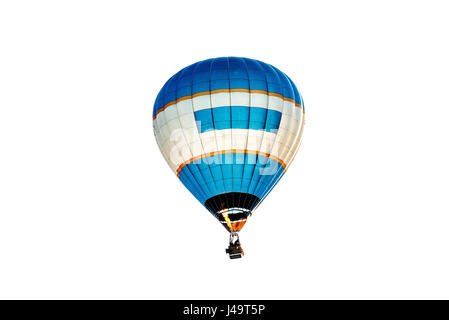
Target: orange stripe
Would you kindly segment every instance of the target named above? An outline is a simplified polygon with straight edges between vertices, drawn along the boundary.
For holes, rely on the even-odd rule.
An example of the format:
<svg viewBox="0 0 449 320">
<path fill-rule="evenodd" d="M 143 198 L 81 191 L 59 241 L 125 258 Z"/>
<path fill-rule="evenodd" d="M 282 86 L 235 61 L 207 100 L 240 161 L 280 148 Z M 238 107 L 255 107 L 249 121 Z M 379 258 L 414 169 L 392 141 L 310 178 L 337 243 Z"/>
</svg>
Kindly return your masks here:
<svg viewBox="0 0 449 320">
<path fill-rule="evenodd" d="M 280 159 L 272 155 L 262 152 L 259 151 L 245 150 L 229 149 L 231 150 L 225 150 L 203 154 L 192 158 L 183 163 L 178 167 L 177 171 L 177 175 L 179 178 L 180 172 L 186 165 L 187 165 L 197 160 L 208 157 L 216 155 L 232 153 L 239 153 L 250 154 L 261 155 L 274 160 L 280 163 L 285 170 L 286 166 L 284 162 Z"/>
<path fill-rule="evenodd" d="M 275 96 L 287 101 L 294 103 L 297 107 L 301 108 L 301 104 L 295 102 L 293 99 L 285 97 L 277 93 L 270 92 L 262 90 L 237 89 L 216 89 L 218 90 L 207 91 L 201 92 L 191 95 L 184 96 L 174 101 L 168 103 L 163 107 L 156 112 L 155 116 L 153 116 L 153 120 L 155 120 L 158 114 L 166 109 L 166 108 L 179 102 L 185 100 L 200 96 L 218 93 L 231 92 L 257 93 L 266 94 L 270 96 Z"/>
</svg>

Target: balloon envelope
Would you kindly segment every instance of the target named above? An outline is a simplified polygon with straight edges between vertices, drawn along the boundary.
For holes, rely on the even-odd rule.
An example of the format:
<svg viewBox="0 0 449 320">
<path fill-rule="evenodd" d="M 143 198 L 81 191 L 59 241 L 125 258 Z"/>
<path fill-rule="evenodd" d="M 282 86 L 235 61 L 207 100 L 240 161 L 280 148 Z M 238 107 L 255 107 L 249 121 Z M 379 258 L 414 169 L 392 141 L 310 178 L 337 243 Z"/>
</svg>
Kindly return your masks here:
<svg viewBox="0 0 449 320">
<path fill-rule="evenodd" d="M 183 69 L 170 78 L 162 88 L 156 99 L 153 115 L 154 133 L 161 152 L 169 165 L 186 187 L 222 224 L 230 232 L 240 231 L 247 219 L 280 179 L 292 161 L 299 147 L 304 123 L 304 109 L 302 97 L 293 82 L 282 72 L 270 65 L 253 59 L 232 57 L 224 57 L 197 62 Z"/>
</svg>

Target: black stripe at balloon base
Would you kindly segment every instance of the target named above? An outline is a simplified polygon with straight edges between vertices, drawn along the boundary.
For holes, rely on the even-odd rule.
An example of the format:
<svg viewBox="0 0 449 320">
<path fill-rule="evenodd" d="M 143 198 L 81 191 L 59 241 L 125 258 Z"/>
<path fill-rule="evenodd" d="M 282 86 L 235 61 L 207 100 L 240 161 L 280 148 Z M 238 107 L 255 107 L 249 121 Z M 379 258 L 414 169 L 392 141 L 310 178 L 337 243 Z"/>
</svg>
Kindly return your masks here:
<svg viewBox="0 0 449 320">
<path fill-rule="evenodd" d="M 259 197 L 247 193 L 231 192 L 222 194 L 212 197 L 205 202 L 205 205 L 208 209 L 220 222 L 225 229 L 230 232 L 237 232 L 241 230 L 245 224 L 252 211 L 261 201 Z"/>
<path fill-rule="evenodd" d="M 254 195 L 248 193 L 232 192 L 220 194 L 210 198 L 205 202 L 205 206 L 211 213 L 215 214 L 225 209 L 236 208 L 240 208 L 245 209 L 251 212 L 259 203 L 261 200 L 260 198 Z"/>
</svg>

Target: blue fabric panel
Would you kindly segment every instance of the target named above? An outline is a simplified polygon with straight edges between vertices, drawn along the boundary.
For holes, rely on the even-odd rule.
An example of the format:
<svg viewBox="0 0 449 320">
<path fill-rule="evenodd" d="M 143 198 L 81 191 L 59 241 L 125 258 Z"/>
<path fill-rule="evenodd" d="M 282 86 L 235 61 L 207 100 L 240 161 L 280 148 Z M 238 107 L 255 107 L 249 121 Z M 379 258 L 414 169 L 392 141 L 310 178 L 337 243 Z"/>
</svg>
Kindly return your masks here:
<svg viewBox="0 0 449 320">
<path fill-rule="evenodd" d="M 195 112 L 194 114 L 196 123 L 198 128 L 198 132 L 200 133 L 207 132 L 207 131 L 214 130 L 214 124 L 213 120 L 212 109 L 211 108 L 207 108 L 207 109 L 200 110 Z"/>
<path fill-rule="evenodd" d="M 223 174 L 223 179 L 225 187 L 225 191 L 228 192 L 232 192 L 233 188 L 232 183 L 233 176 L 232 163 L 233 153 L 228 153 L 230 154 L 226 154 L 222 155 L 223 162 L 222 162 L 221 166 Z"/>
<path fill-rule="evenodd" d="M 220 164 L 219 164 L 214 163 L 209 165 L 205 164 L 201 167 L 202 172 L 203 171 L 207 170 L 206 166 L 210 168 L 211 174 L 213 178 L 213 182 L 216 186 L 217 194 L 224 193 L 226 192 L 223 180 L 223 176 L 222 169 Z"/>
<path fill-rule="evenodd" d="M 181 180 L 188 190 L 202 203 L 209 198 L 209 195 L 205 193 L 203 189 L 205 187 L 204 186 L 198 183 L 198 182 L 193 175 L 191 171 L 191 168 L 185 168 L 188 166 L 185 166 L 182 171 L 184 171 L 183 173 L 183 177 Z"/>
<path fill-rule="evenodd" d="M 277 133 L 277 131 L 279 127 L 282 115 L 282 113 L 274 110 L 268 110 L 267 115 L 266 126 L 265 130 L 270 132 Z"/>
<path fill-rule="evenodd" d="M 280 83 L 282 87 L 282 96 L 292 99 L 296 98 L 295 97 L 294 92 L 289 80 L 284 73 L 273 67 L 277 72 L 279 77 Z M 300 103 L 297 101 L 296 101 L 296 102 Z"/>
<path fill-rule="evenodd" d="M 245 154 L 243 153 L 236 153 L 232 156 L 234 156 L 233 160 L 234 160 L 232 169 L 233 171 L 232 183 L 233 187 L 234 190 L 238 190 L 241 192 L 242 185 L 243 171 L 245 163 Z"/>
<path fill-rule="evenodd" d="M 264 70 L 262 68 L 259 62 L 255 60 L 250 59 L 246 59 L 245 61 L 247 65 L 248 75 L 248 76 L 250 80 L 250 84 L 249 85 L 251 90 L 260 90 L 267 91 L 267 82 Z"/>
<path fill-rule="evenodd" d="M 194 195 L 199 200 L 203 203 L 209 198 L 222 193 L 233 192 L 244 192 L 253 194 L 261 198 L 270 190 L 273 184 L 277 182 L 279 178 L 283 173 L 283 167 L 275 160 L 259 155 L 239 153 L 228 153 L 226 154 L 216 155 L 193 162 L 183 167 L 179 176 L 182 182 Z"/>
<path fill-rule="evenodd" d="M 271 178 L 264 181 L 259 185 L 259 190 L 255 191 L 257 192 L 263 195 L 261 199 L 262 199 L 267 196 L 279 181 L 281 179 L 285 172 L 283 167 L 281 166 L 280 166 L 275 174 L 271 176 Z"/>
<path fill-rule="evenodd" d="M 245 154 L 245 165 L 243 169 L 242 188 L 242 192 L 248 193 L 250 186 L 253 174 L 255 170 L 257 158 L 258 158 L 257 155 L 253 154 Z"/>
<path fill-rule="evenodd" d="M 265 128 L 266 119 L 267 115 L 267 110 L 268 109 L 264 108 L 251 107 L 250 110 L 250 118 L 249 127 L 256 130 L 264 130 Z"/>
<path fill-rule="evenodd" d="M 283 91 L 282 87 L 278 73 L 275 69 L 275 68 L 270 65 L 266 64 L 262 64 L 265 74 L 267 81 L 267 91 L 270 92 L 277 93 L 282 95 Z"/>
<path fill-rule="evenodd" d="M 209 196 L 211 194 L 217 194 L 221 192 L 222 190 L 215 182 L 214 176 L 214 172 L 212 170 L 210 166 L 203 166 L 205 167 L 196 166 L 198 170 L 204 179 L 205 183 L 205 188 L 207 188 L 209 192 Z"/>
<path fill-rule="evenodd" d="M 302 97 L 299 92 L 299 91 L 293 81 L 287 76 L 286 76 L 289 80 L 294 92 L 295 98 L 295 102 L 299 103 L 303 109 L 304 111 L 304 105 Z"/>
<path fill-rule="evenodd" d="M 249 116 L 250 112 L 249 107 L 237 106 L 232 106 L 231 109 L 231 121 L 232 119 L 231 128 L 248 129 L 249 127 Z"/>
<path fill-rule="evenodd" d="M 195 67 L 194 65 L 193 65 L 186 68 L 179 72 L 180 75 L 178 79 L 177 90 L 177 99 L 178 99 L 182 97 L 191 95 L 192 93 L 193 71 Z"/>
<path fill-rule="evenodd" d="M 229 83 L 228 58 L 218 58 L 213 60 L 211 69 L 210 76 L 211 91 L 221 89 L 229 89 Z"/>
<path fill-rule="evenodd" d="M 247 67 L 245 59 L 231 58 L 229 60 L 229 69 L 230 89 L 249 89 L 249 80 Z"/>
<path fill-rule="evenodd" d="M 255 165 L 251 178 L 250 182 L 249 183 L 249 187 L 247 193 L 253 194 L 256 195 L 255 191 L 256 189 L 259 178 L 259 175 L 261 171 L 262 167 L 258 155 Z M 260 156 L 261 158 L 263 157 L 261 156 Z"/>
<path fill-rule="evenodd" d="M 257 186 L 254 192 L 263 196 L 268 192 L 269 192 L 273 184 L 277 182 L 277 181 L 284 172 L 284 169 L 281 164 L 276 161 L 268 161 L 262 170 L 261 169 L 260 175 L 258 178 Z"/>
<path fill-rule="evenodd" d="M 212 108 L 212 111 L 215 129 L 218 130 L 226 129 L 231 128 L 231 107 L 220 107 L 216 108 Z"/>
<path fill-rule="evenodd" d="M 220 130 L 233 128 L 236 129 L 241 129 L 264 130 L 271 132 L 277 132 L 282 115 L 279 111 L 271 110 L 265 108 L 251 107 L 234 106 L 232 107 L 224 107 L 210 108 L 197 111 L 194 113 L 198 128 L 199 133 L 206 132 L 212 130 Z"/>
<path fill-rule="evenodd" d="M 210 91 L 210 72 L 212 60 L 207 60 L 199 62 L 198 63 L 194 65 L 194 69 L 192 77 L 193 82 L 192 87 L 192 94 L 200 92 L 203 92 Z"/>
<path fill-rule="evenodd" d="M 230 57 L 204 60 L 191 65 L 183 69 L 167 81 L 159 93 L 153 111 L 153 116 L 155 116 L 158 110 L 162 108 L 167 104 L 174 101 L 179 98 L 202 92 L 221 89 L 241 89 L 262 90 L 279 94 L 287 98 L 294 99 L 296 103 L 301 103 L 302 99 L 296 87 L 290 79 L 283 73 L 274 67 L 265 63 L 255 60 L 246 58 Z"/>
</svg>

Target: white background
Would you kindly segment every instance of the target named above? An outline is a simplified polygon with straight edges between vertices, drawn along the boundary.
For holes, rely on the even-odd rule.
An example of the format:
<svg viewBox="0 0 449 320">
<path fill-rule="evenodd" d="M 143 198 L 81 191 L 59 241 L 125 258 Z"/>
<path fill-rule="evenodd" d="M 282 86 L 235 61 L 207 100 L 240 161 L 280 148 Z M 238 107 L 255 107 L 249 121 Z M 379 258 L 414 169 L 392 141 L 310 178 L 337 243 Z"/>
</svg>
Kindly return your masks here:
<svg viewBox="0 0 449 320">
<path fill-rule="evenodd" d="M 2 1 L 0 5 L 0 298 L 137 298 L 265 298 L 312 299 L 319 298 L 449 298 L 449 207 L 448 194 L 449 82 L 448 7 L 445 1 L 227 1 Z M 306 125 L 302 147 L 288 173 L 248 222 L 241 235 L 246 257 L 231 261 L 224 252 L 228 239 L 225 229 L 188 192 L 165 163 L 153 138 L 152 110 L 155 97 L 165 81 L 181 68 L 203 59 L 227 55 L 250 57 L 272 64 L 292 77 L 305 98 Z"/>
</svg>

